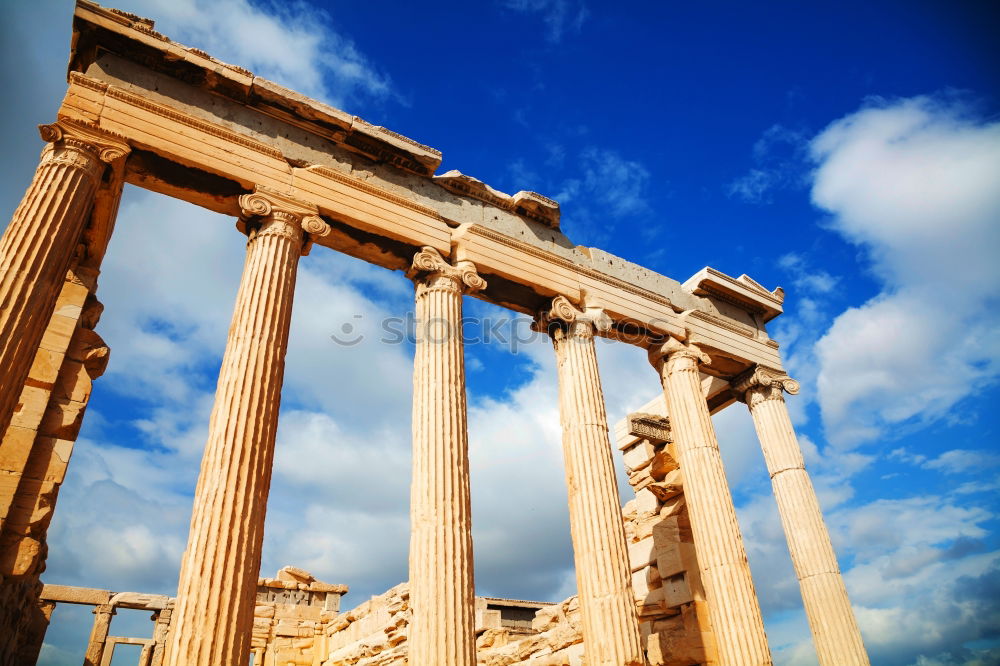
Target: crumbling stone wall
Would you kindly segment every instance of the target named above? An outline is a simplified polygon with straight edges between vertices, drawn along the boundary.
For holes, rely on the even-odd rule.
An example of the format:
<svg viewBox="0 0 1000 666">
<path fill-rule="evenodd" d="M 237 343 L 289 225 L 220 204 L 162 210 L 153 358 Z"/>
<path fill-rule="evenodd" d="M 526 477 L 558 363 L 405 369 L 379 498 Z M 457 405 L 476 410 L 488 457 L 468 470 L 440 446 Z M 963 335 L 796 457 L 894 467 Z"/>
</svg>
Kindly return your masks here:
<svg viewBox="0 0 1000 666">
<path fill-rule="evenodd" d="M 259 578 L 251 642 L 256 664 L 280 664 L 284 666 L 313 666 L 326 654 L 325 627 L 336 616 L 340 606 L 340 597 L 348 591 L 347 586 L 320 582 L 307 571 L 295 567 L 287 566 L 279 570 L 275 578 Z"/>
<path fill-rule="evenodd" d="M 629 435 L 620 438 L 629 482 L 637 496 L 625 504 L 623 511 L 640 626 L 649 664 L 653 666 L 687 666 L 717 663 L 714 641 L 683 491 L 683 478 L 670 439 L 668 418 L 653 414 L 633 414 L 628 417 Z"/>
<path fill-rule="evenodd" d="M 42 587 L 38 576 L 44 571 L 47 552 L 46 535 L 58 494 L 91 392 L 92 381 L 103 373 L 108 359 L 109 349 L 94 330 L 103 308 L 93 295 L 96 285 L 96 271 L 76 267 L 68 273 L 10 424 L 0 444 L 0 663 L 34 663 L 48 620 L 48 611 L 37 602 Z"/>
<path fill-rule="evenodd" d="M 583 649 L 582 620 L 577 596 L 573 596 L 561 603 L 550 605 L 536 612 L 530 631 L 496 628 L 486 629 L 477 637 L 477 662 L 479 666 L 510 666 L 527 663 L 533 666 L 578 666 L 583 663 Z"/>
<path fill-rule="evenodd" d="M 382 594 L 371 598 L 357 607 L 334 618 L 326 628 L 328 654 L 326 659 L 322 662 L 323 666 L 387 666 L 406 663 L 408 655 L 407 643 L 410 615 L 408 583 L 401 583 Z"/>
</svg>

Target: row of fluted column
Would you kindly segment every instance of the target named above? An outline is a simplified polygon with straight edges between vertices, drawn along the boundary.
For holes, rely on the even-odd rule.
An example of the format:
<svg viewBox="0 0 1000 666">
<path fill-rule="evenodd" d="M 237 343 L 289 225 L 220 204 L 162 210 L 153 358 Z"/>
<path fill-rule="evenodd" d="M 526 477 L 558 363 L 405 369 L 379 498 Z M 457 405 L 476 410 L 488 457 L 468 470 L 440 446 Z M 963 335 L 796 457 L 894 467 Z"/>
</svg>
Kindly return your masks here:
<svg viewBox="0 0 1000 666">
<path fill-rule="evenodd" d="M 247 657 L 298 260 L 313 237 L 330 231 L 313 205 L 261 187 L 241 198 L 240 229 L 248 235 L 246 258 L 220 372 L 165 656 L 166 665 L 236 666 Z M 461 328 L 463 295 L 486 287 L 471 261 L 449 262 L 429 246 L 416 254 L 408 275 L 414 280 L 417 329 L 413 382 L 413 475 L 411 493 L 410 602 L 413 609 L 409 662 L 414 666 L 475 666 L 473 558 L 465 384 Z M 591 665 L 638 666 L 644 663 L 594 338 L 612 324 L 599 308 L 578 307 L 560 295 L 537 317 L 536 326 L 551 337 L 556 355 L 568 499 L 586 656 Z M 65 274 L 89 216 L 95 192 L 109 166 L 130 152 L 125 140 L 85 125 L 61 121 L 41 129 L 47 144 L 33 182 L 0 243 L 0 433 L 7 426 Z M 700 386 L 699 369 L 709 358 L 694 344 L 669 339 L 650 348 L 650 360 L 659 371 L 685 485 L 693 533 L 722 665 L 771 664 L 762 618 L 712 422 Z M 821 665 L 867 665 L 868 661 L 822 517 L 781 393 L 797 391 L 796 383 L 780 373 L 754 368 L 733 381 L 734 392 L 748 404 L 762 445 Z M 113 613 L 101 610 L 94 627 L 96 646 Z"/>
</svg>

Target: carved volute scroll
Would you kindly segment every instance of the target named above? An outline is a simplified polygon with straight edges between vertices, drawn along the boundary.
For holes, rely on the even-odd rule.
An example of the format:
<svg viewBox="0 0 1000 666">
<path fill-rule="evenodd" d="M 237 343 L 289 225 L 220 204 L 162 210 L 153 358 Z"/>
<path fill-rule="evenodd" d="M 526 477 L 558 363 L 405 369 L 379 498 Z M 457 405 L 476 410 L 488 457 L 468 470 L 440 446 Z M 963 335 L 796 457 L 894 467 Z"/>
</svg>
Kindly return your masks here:
<svg viewBox="0 0 1000 666">
<path fill-rule="evenodd" d="M 733 392 L 737 398 L 752 407 L 758 403 L 768 400 L 784 400 L 783 391 L 793 395 L 797 394 L 800 389 L 799 382 L 791 378 L 784 372 L 756 365 L 733 379 L 731 383 Z"/>
<path fill-rule="evenodd" d="M 695 344 L 687 342 L 682 342 L 673 338 L 668 338 L 663 342 L 651 345 L 648 351 L 648 357 L 650 362 L 662 375 L 670 370 L 673 366 L 693 369 L 697 370 L 699 364 L 708 365 L 711 361 L 710 357 Z"/>
<path fill-rule="evenodd" d="M 54 123 L 37 126 L 41 137 L 48 145 L 43 153 L 42 162 L 63 164 L 83 170 L 91 179 L 100 180 L 105 164 L 110 164 L 126 156 L 131 150 L 126 138 L 120 135 L 77 121 L 61 119 Z"/>
<path fill-rule="evenodd" d="M 447 262 L 434 247 L 425 246 L 414 256 L 413 263 L 405 275 L 416 283 L 418 289 L 439 288 L 456 290 L 466 294 L 486 289 L 487 283 L 478 273 L 475 265 L 470 261 L 458 261 L 453 265 Z"/>
<path fill-rule="evenodd" d="M 553 299 L 549 309 L 541 312 L 536 319 L 535 328 L 543 331 L 554 337 L 592 337 L 597 332 L 605 333 L 611 329 L 613 321 L 601 308 L 593 307 L 578 308 L 565 296 L 559 295 Z"/>
<path fill-rule="evenodd" d="M 247 234 L 250 241 L 263 234 L 282 236 L 295 241 L 302 240 L 302 255 L 308 254 L 313 238 L 327 236 L 330 232 L 330 227 L 318 214 L 318 209 L 315 205 L 304 202 L 272 189 L 261 186 L 257 186 L 254 192 L 240 196 L 239 201 L 242 215 L 237 224 L 238 229 Z"/>
</svg>

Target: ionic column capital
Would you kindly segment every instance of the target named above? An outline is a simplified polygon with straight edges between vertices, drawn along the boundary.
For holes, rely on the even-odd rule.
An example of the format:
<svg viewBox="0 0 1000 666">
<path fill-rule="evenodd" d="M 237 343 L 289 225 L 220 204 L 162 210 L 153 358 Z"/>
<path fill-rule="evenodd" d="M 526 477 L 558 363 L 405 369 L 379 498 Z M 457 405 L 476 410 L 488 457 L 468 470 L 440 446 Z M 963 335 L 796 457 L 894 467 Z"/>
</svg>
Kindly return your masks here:
<svg viewBox="0 0 1000 666">
<path fill-rule="evenodd" d="M 731 385 L 733 392 L 737 398 L 751 407 L 764 401 L 771 400 L 784 400 L 783 391 L 793 395 L 798 393 L 800 388 L 799 382 L 791 378 L 782 371 L 772 369 L 759 365 L 755 365 L 732 380 Z"/>
<path fill-rule="evenodd" d="M 651 345 L 648 350 L 648 360 L 661 374 L 675 369 L 690 368 L 697 368 L 698 364 L 708 365 L 711 361 L 710 357 L 695 344 L 688 342 L 682 342 L 669 336 L 665 341 Z"/>
<path fill-rule="evenodd" d="M 302 255 L 308 254 L 312 238 L 327 236 L 331 231 L 329 226 L 319 215 L 317 206 L 297 199 L 276 190 L 258 185 L 253 193 L 244 194 L 238 198 L 242 216 L 237 224 L 238 229 L 247 234 L 251 241 L 263 235 L 273 235 L 282 236 L 294 241 L 303 242 Z"/>
<path fill-rule="evenodd" d="M 540 312 L 536 317 L 535 329 L 547 333 L 553 337 L 585 337 L 592 338 L 595 332 L 605 332 L 611 329 L 613 321 L 602 308 L 594 307 L 587 307 L 579 308 L 563 295 L 558 295 L 552 300 L 549 308 Z"/>
<path fill-rule="evenodd" d="M 470 293 L 482 290 L 487 286 L 486 281 L 478 274 L 476 266 L 471 261 L 462 260 L 450 265 L 434 247 L 426 246 L 414 255 L 412 265 L 405 275 L 415 282 L 418 288 L 441 288 L 466 293 Z"/>
<path fill-rule="evenodd" d="M 60 145 L 78 152 L 85 152 L 106 163 L 111 163 L 127 155 L 132 150 L 127 140 L 124 136 L 104 130 L 96 126 L 66 119 L 60 119 L 53 123 L 38 125 L 41 138 L 49 144 Z M 49 154 L 48 159 L 60 159 L 58 154 Z"/>
</svg>

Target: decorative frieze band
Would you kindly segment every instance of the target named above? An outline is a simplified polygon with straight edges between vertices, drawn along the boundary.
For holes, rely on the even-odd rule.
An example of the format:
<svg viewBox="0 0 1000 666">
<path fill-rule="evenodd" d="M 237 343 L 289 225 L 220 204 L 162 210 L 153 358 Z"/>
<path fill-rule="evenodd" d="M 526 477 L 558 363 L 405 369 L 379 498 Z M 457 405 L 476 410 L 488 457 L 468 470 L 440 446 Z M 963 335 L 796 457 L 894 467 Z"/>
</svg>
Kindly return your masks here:
<svg viewBox="0 0 1000 666">
<path fill-rule="evenodd" d="M 106 88 L 106 93 L 109 97 L 122 100 L 133 106 L 137 107 L 196 129 L 276 159 L 284 159 L 283 152 L 244 135 L 229 130 L 219 125 L 198 119 L 189 114 L 181 113 L 161 104 L 156 103 L 117 87 L 112 85 Z M 74 78 L 74 82 L 79 82 L 79 78 Z"/>
<path fill-rule="evenodd" d="M 669 417 L 647 413 L 637 412 L 628 415 L 627 419 L 629 435 L 649 440 L 654 444 L 668 443 L 673 441 L 671 433 Z"/>
</svg>

